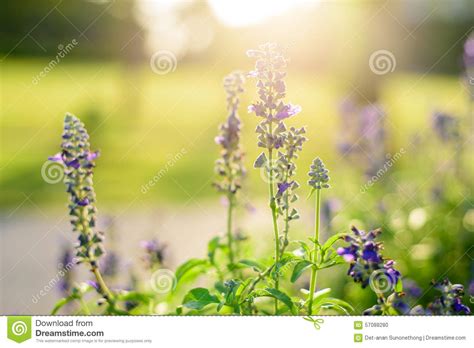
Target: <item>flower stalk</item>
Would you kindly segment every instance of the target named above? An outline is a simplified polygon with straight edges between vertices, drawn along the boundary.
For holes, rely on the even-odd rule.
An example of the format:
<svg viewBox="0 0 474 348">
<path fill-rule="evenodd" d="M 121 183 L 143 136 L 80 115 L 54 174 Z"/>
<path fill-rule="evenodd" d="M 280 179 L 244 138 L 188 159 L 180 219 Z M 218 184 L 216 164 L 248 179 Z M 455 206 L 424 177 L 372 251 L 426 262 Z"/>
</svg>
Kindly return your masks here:
<svg viewBox="0 0 474 348">
<path fill-rule="evenodd" d="M 221 146 L 221 157 L 216 161 L 215 170 L 220 179 L 213 184 L 218 191 L 224 193 L 227 199 L 227 220 L 226 235 L 228 251 L 229 265 L 229 269 L 233 270 L 235 262 L 235 251 L 233 231 L 233 215 L 236 204 L 236 197 L 237 193 L 241 188 L 241 181 L 245 173 L 245 168 L 243 164 L 243 153 L 240 143 L 240 138 L 241 122 L 238 115 L 239 99 L 239 94 L 244 91 L 242 86 L 245 81 L 243 74 L 239 72 L 233 72 L 224 79 L 224 88 L 227 94 L 227 109 L 229 113 L 226 122 L 220 125 L 218 135 L 215 139 L 216 143 Z"/>
<path fill-rule="evenodd" d="M 319 260 L 320 246 L 319 242 L 320 222 L 321 190 L 324 188 L 329 188 L 329 180 L 328 171 L 325 167 L 323 162 L 318 158 L 316 158 L 310 168 L 309 176 L 310 176 L 309 184 L 313 189 L 313 193 L 315 190 L 315 226 L 313 244 L 314 242 L 314 249 L 312 255 L 312 259 L 310 287 L 308 298 L 308 315 L 312 315 L 313 300 L 317 282 L 317 267 Z"/>
<path fill-rule="evenodd" d="M 284 120 L 297 114 L 301 111 L 301 107 L 290 103 L 286 104 L 283 100 L 286 95 L 286 86 L 284 80 L 286 73 L 287 60 L 280 51 L 275 44 L 268 43 L 261 46 L 256 50 L 247 51 L 248 56 L 256 59 L 255 70 L 250 72 L 249 76 L 256 78 L 259 99 L 248 107 L 248 111 L 256 114 L 261 120 L 256 129 L 258 146 L 267 150 L 257 157 L 254 167 L 265 171 L 268 179 L 269 205 L 271 211 L 275 248 L 274 255 L 275 265 L 280 262 L 282 249 L 279 230 L 278 218 L 281 213 L 285 214 L 284 210 L 280 209 L 279 202 L 280 198 L 277 194 L 283 194 L 279 186 L 283 184 L 284 173 L 281 161 L 282 154 L 281 150 L 285 151 L 285 140 L 288 134 Z M 276 271 L 274 289 L 279 290 L 279 275 Z M 275 314 L 278 314 L 278 300 L 275 299 Z M 278 192 L 275 191 L 278 185 Z"/>
<path fill-rule="evenodd" d="M 66 190 L 69 194 L 69 213 L 73 230 L 79 234 L 76 249 L 77 263 L 86 263 L 95 277 L 98 285 L 96 289 L 113 308 L 114 304 L 113 295 L 106 284 L 101 274 L 98 264 L 99 259 L 105 252 L 103 247 L 104 233 L 96 230 L 96 218 L 97 210 L 95 204 L 96 198 L 93 185 L 93 169 L 95 165 L 95 160 L 99 154 L 90 150 L 89 137 L 84 125 L 78 118 L 70 114 L 66 114 L 64 122 L 64 131 L 62 137 L 61 152 L 49 158 L 50 160 L 61 163 L 64 167 Z"/>
</svg>

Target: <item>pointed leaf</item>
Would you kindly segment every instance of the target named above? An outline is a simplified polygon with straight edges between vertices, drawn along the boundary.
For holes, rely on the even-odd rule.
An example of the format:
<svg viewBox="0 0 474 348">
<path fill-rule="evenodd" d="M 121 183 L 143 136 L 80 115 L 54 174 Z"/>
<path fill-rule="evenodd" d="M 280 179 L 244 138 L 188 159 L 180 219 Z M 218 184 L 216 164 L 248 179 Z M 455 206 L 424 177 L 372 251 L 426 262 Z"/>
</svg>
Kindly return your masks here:
<svg viewBox="0 0 474 348">
<path fill-rule="evenodd" d="M 183 300 L 183 306 L 191 309 L 202 310 L 205 306 L 216 303 L 220 303 L 219 299 L 215 296 L 210 294 L 208 289 L 202 288 L 196 288 L 187 293 Z"/>
<path fill-rule="evenodd" d="M 291 282 L 294 283 L 302 274 L 305 270 L 311 267 L 312 263 L 312 262 L 305 260 L 304 260 L 297 263 L 294 268 L 293 271 L 291 278 Z"/>
</svg>

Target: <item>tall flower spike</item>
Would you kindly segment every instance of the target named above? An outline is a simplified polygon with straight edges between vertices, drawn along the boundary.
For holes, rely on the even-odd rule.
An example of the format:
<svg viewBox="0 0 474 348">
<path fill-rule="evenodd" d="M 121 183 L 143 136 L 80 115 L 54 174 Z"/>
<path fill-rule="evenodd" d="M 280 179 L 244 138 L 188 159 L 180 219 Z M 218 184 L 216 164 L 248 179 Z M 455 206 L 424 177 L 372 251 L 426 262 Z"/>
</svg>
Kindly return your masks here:
<svg viewBox="0 0 474 348">
<path fill-rule="evenodd" d="M 62 147 L 62 152 L 50 158 L 50 160 L 60 162 L 64 165 L 64 169 L 66 178 L 65 182 L 70 201 L 68 206 L 70 210 L 71 222 L 74 231 L 79 233 L 79 244 L 76 246 L 78 261 L 83 262 L 85 261 L 95 263 L 104 252 L 102 244 L 103 238 L 103 233 L 95 231 L 97 209 L 95 205 L 96 198 L 93 186 L 93 168 L 96 166 L 94 161 L 98 156 L 98 152 L 94 152 L 90 151 L 89 137 L 83 123 L 76 117 L 70 114 L 67 114 L 64 121 L 64 127 Z"/>
<path fill-rule="evenodd" d="M 310 177 L 308 184 L 315 189 L 329 188 L 330 186 L 328 183 L 330 179 L 328 175 L 329 171 L 326 169 L 324 164 L 320 158 L 316 158 L 310 167 L 310 170 L 308 174 Z"/>
<path fill-rule="evenodd" d="M 256 129 L 258 141 L 257 145 L 267 150 L 268 157 L 263 153 L 258 156 L 254 164 L 254 168 L 264 168 L 268 178 L 269 191 L 275 247 L 275 263 L 279 263 L 281 247 L 278 219 L 277 195 L 282 195 L 292 184 L 282 176 L 284 165 L 281 161 L 282 155 L 274 158 L 274 151 L 282 148 L 285 144 L 285 139 L 288 134 L 287 129 L 283 121 L 301 112 L 301 106 L 283 102 L 286 95 L 286 86 L 284 80 L 286 73 L 287 60 L 280 51 L 275 44 L 268 43 L 260 46 L 258 50 L 251 50 L 246 53 L 250 58 L 256 58 L 255 69 L 248 74 L 257 79 L 257 84 L 258 100 L 248 107 L 248 111 L 262 118 Z M 278 274 L 275 280 L 275 290 L 279 287 Z M 278 300 L 275 299 L 275 313 L 278 313 Z"/>
<path fill-rule="evenodd" d="M 215 185 L 219 191 L 235 194 L 241 187 L 241 179 L 245 173 L 245 169 L 243 163 L 243 154 L 240 144 L 240 138 L 241 122 L 237 112 L 239 104 L 239 94 L 243 92 L 242 86 L 245 80 L 243 75 L 237 71 L 227 76 L 224 80 L 224 87 L 227 93 L 227 108 L 229 113 L 226 122 L 219 126 L 219 134 L 215 139 L 216 143 L 221 146 L 221 157 L 216 161 L 215 170 L 221 179 Z"/>
<path fill-rule="evenodd" d="M 78 243 L 76 246 L 77 263 L 85 262 L 89 264 L 92 271 L 96 277 L 99 285 L 97 289 L 112 304 L 112 294 L 104 282 L 99 270 L 98 261 L 100 257 L 104 254 L 103 241 L 104 237 L 102 232 L 96 230 L 96 218 L 97 210 L 95 206 L 96 198 L 93 185 L 93 170 L 98 153 L 90 150 L 89 137 L 84 125 L 78 118 L 70 114 L 66 114 L 64 122 L 64 131 L 62 137 L 61 152 L 49 158 L 50 160 L 62 163 L 64 167 L 66 190 L 69 195 L 69 209 L 70 221 L 73 227 L 73 231 L 78 233 Z"/>
<path fill-rule="evenodd" d="M 240 140 L 241 121 L 238 116 L 239 94 L 243 92 L 243 84 L 245 80 L 243 74 L 239 72 L 233 72 L 224 79 L 224 88 L 227 94 L 227 109 L 229 113 L 226 122 L 219 127 L 219 134 L 215 139 L 217 144 L 221 146 L 221 157 L 216 161 L 215 170 L 221 179 L 214 184 L 219 191 L 225 193 L 228 201 L 227 224 L 227 242 L 230 268 L 233 269 L 234 262 L 233 231 L 232 221 L 233 209 L 235 205 L 235 196 L 237 192 L 241 187 L 241 180 L 245 173 L 245 168 L 243 164 L 243 153 L 241 149 Z"/>
<path fill-rule="evenodd" d="M 259 50 L 251 50 L 247 52 L 248 56 L 257 59 L 254 70 L 249 73 L 250 76 L 256 78 L 259 100 L 248 107 L 248 111 L 255 113 L 255 115 L 262 118 L 262 120 L 257 127 L 256 131 L 258 135 L 258 146 L 269 149 L 277 149 L 283 146 L 283 138 L 280 124 L 284 119 L 297 115 L 301 110 L 301 106 L 289 103 L 285 103 L 283 100 L 286 95 L 286 86 L 284 80 L 286 73 L 287 60 L 277 48 L 275 44 L 268 43 L 261 46 Z M 272 124 L 278 125 L 273 129 Z"/>
</svg>

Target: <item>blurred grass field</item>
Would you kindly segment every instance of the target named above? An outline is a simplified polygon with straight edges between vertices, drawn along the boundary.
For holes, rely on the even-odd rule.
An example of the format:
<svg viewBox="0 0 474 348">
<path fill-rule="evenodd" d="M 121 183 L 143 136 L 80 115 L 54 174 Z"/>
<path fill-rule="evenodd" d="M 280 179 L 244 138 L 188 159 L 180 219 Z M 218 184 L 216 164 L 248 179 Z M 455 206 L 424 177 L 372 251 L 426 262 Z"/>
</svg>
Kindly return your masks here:
<svg viewBox="0 0 474 348">
<path fill-rule="evenodd" d="M 163 76 L 154 74 L 148 66 L 128 68 L 114 63 L 88 63 L 62 62 L 35 85 L 32 80 L 48 62 L 44 60 L 5 60 L 2 66 L 2 107 L 1 126 L 2 134 L 0 207 L 13 208 L 25 199 L 24 192 L 33 193 L 32 200 L 45 205 L 62 204 L 62 185 L 51 185 L 42 180 L 41 168 L 47 157 L 58 151 L 64 113 L 70 112 L 82 118 L 90 132 L 93 148 L 101 150 L 101 154 L 96 171 L 96 189 L 101 205 L 125 204 L 140 195 L 140 199 L 165 203 L 185 201 L 192 196 L 196 199 L 215 196 L 211 186 L 214 160 L 219 155 L 214 140 L 218 124 L 226 117 L 222 78 L 229 72 L 204 65 L 180 65 L 176 71 Z M 351 185 L 344 184 L 353 173 L 341 161 L 341 156 L 335 151 L 339 132 L 343 130 L 339 124 L 338 105 L 348 94 L 363 99 L 364 94 L 353 81 L 345 81 L 339 77 L 304 74 L 290 69 L 288 85 L 290 101 L 302 105 L 304 112 L 290 122 L 298 126 L 307 125 L 309 140 L 299 162 L 303 169 L 299 173 L 300 180 L 305 181 L 306 169 L 316 154 L 324 158 L 331 170 L 336 191 L 351 192 L 351 186 L 362 181 L 350 179 Z M 412 75 L 390 75 L 380 90 L 380 102 L 387 112 L 387 126 L 389 150 L 397 151 L 400 147 L 409 144 L 416 132 L 429 132 L 430 115 L 435 110 L 444 110 L 459 115 L 465 114 L 465 90 L 456 77 Z M 243 140 L 249 172 L 248 187 L 250 196 L 266 192 L 258 173 L 250 168 L 259 151 L 256 147 L 254 129 L 258 119 L 246 113 L 246 107 L 254 98 L 253 82 L 248 80 L 240 111 L 244 125 Z M 163 169 L 167 170 L 145 195 L 140 192 L 141 188 Z M 165 164 L 183 149 L 187 153 L 169 167 Z M 411 154 L 402 159 L 405 164 L 410 161 Z"/>
</svg>

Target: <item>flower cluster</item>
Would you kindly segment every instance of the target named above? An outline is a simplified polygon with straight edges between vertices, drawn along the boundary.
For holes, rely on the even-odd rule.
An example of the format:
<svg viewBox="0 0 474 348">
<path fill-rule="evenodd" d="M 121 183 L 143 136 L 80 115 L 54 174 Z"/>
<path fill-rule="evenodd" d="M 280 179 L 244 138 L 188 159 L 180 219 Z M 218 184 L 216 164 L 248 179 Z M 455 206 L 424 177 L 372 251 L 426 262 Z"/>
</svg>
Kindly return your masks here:
<svg viewBox="0 0 474 348">
<path fill-rule="evenodd" d="M 216 161 L 215 170 L 222 179 L 214 184 L 219 191 L 235 194 L 241 187 L 241 178 L 245 173 L 245 169 L 243 163 L 243 154 L 240 144 L 240 138 L 241 122 L 238 116 L 239 94 L 243 92 L 242 86 L 244 82 L 244 77 L 240 72 L 235 72 L 224 78 L 224 85 L 227 95 L 227 106 L 229 114 L 227 120 L 219 128 L 219 134 L 215 139 L 216 143 L 222 147 L 221 153 L 221 157 Z"/>
<path fill-rule="evenodd" d="M 328 183 L 330 179 L 328 175 L 329 171 L 326 169 L 324 164 L 320 158 L 316 158 L 310 166 L 310 170 L 308 174 L 311 179 L 307 182 L 313 189 L 317 189 L 319 190 L 325 188 L 329 188 L 330 186 Z"/>
<path fill-rule="evenodd" d="M 389 260 L 385 261 L 381 253 L 383 246 L 381 242 L 376 242 L 375 239 L 382 231 L 378 229 L 367 232 L 360 230 L 352 226 L 353 235 L 349 235 L 345 237 L 345 241 L 351 243 L 346 247 L 341 247 L 337 249 L 337 253 L 343 257 L 346 262 L 350 263 L 350 267 L 348 273 L 357 283 L 361 283 L 363 289 L 368 286 L 374 271 L 378 271 L 383 273 L 385 280 L 389 282 L 389 287 L 392 289 L 401 277 L 400 272 L 395 269 L 393 260 Z"/>
<path fill-rule="evenodd" d="M 150 269 L 154 269 L 159 266 L 161 266 L 164 260 L 164 251 L 166 246 L 161 244 L 156 239 L 146 240 L 140 243 L 141 247 L 145 250 L 145 255 L 143 259 L 146 264 L 146 267 Z"/>
<path fill-rule="evenodd" d="M 443 113 L 437 112 L 432 115 L 432 125 L 434 130 L 436 134 L 442 142 L 452 142 L 458 140 L 460 135 L 460 125 L 458 119 L 450 115 Z"/>
<path fill-rule="evenodd" d="M 440 315 L 449 315 L 470 314 L 470 310 L 468 306 L 464 305 L 462 302 L 462 298 L 464 295 L 464 287 L 459 284 L 452 284 L 449 279 L 445 279 L 434 284 L 434 288 L 441 292 L 441 296 L 437 298 L 431 303 L 428 305 L 427 314 Z"/>
<path fill-rule="evenodd" d="M 95 192 L 93 186 L 93 169 L 95 166 L 94 160 L 98 157 L 98 152 L 94 152 L 90 150 L 89 137 L 83 123 L 76 117 L 70 114 L 67 114 L 64 121 L 63 141 L 61 145 L 62 151 L 49 159 L 63 164 L 66 178 L 65 182 L 69 196 L 69 213 L 71 217 L 71 222 L 74 231 L 79 233 L 77 251 L 78 262 L 89 262 L 92 266 L 96 265 L 98 259 L 104 252 L 102 244 L 104 238 L 103 233 L 95 230 L 96 222 Z"/>
<path fill-rule="evenodd" d="M 268 43 L 261 46 L 259 50 L 249 50 L 246 54 L 250 57 L 256 58 L 255 70 L 251 71 L 249 75 L 256 78 L 259 100 L 248 107 L 248 111 L 263 119 L 257 127 L 256 131 L 258 135 L 258 146 L 269 150 L 282 148 L 284 142 L 284 134 L 286 129 L 282 123 L 283 120 L 295 115 L 301 111 L 301 107 L 290 103 L 286 104 L 283 100 L 286 95 L 286 86 L 284 80 L 286 75 L 285 70 L 287 64 L 287 60 L 277 48 L 275 44 Z"/>
<path fill-rule="evenodd" d="M 341 136 L 338 147 L 343 156 L 349 156 L 354 159 L 356 163 L 363 166 L 368 176 L 373 176 L 386 160 L 385 155 L 385 135 L 384 122 L 385 114 L 381 106 L 376 104 L 371 104 L 361 107 L 350 99 L 346 99 L 342 104 L 340 108 L 341 124 L 342 127 Z"/>
</svg>

